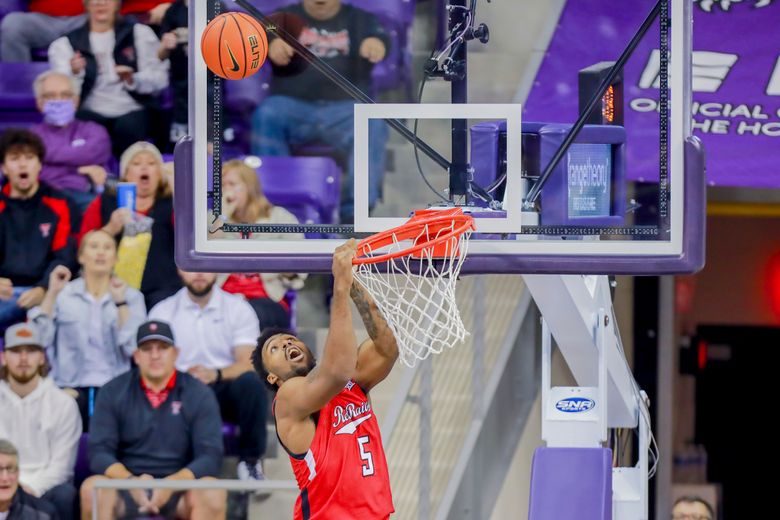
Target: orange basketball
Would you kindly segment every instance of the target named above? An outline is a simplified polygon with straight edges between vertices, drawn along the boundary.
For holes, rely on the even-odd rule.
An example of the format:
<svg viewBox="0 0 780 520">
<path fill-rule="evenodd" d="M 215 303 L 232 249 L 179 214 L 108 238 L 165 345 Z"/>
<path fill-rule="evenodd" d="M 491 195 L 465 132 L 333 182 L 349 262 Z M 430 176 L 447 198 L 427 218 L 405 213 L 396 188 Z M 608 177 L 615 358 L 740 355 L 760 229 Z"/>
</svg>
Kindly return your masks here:
<svg viewBox="0 0 780 520">
<path fill-rule="evenodd" d="M 257 72 L 266 60 L 268 47 L 267 37 L 264 27 L 255 19 L 248 14 L 237 12 L 230 12 L 218 15 L 209 23 L 203 32 L 201 40 L 201 50 L 203 58 L 208 68 L 215 74 L 226 79 L 236 80 L 245 78 Z"/>
</svg>

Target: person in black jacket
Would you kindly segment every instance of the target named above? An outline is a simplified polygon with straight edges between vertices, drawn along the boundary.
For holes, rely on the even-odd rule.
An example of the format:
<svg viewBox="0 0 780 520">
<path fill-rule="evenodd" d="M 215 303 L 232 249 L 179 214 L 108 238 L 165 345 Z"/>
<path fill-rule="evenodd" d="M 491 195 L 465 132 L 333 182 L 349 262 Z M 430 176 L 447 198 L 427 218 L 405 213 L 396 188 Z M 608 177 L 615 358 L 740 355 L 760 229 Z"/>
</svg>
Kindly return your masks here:
<svg viewBox="0 0 780 520">
<path fill-rule="evenodd" d="M 324 143 L 333 148 L 347 167 L 347 178 L 342 183 L 340 217 L 343 224 L 353 220 L 354 137 L 353 108 L 355 101 L 336 84 L 328 80 L 314 67 L 302 68 L 296 64 L 296 54 L 293 48 L 281 39 L 269 34 L 268 58 L 273 67 L 270 95 L 255 111 L 252 121 L 252 153 L 261 156 L 267 155 L 278 156 L 291 155 L 291 149 L 313 143 Z M 297 20 L 303 26 L 297 37 L 298 41 L 340 74 L 351 81 L 364 92 L 370 92 L 373 65 L 384 59 L 390 42 L 385 30 L 374 15 L 352 5 L 342 4 L 340 0 L 302 0 L 302 2 L 280 9 L 287 19 Z M 372 119 L 369 124 L 369 206 L 373 207 L 380 198 L 385 165 L 385 146 L 388 136 L 388 127 L 382 120 Z"/>
<path fill-rule="evenodd" d="M 147 136 L 149 128 L 148 120 L 149 110 L 159 108 L 157 95 L 168 86 L 168 62 L 159 60 L 156 54 L 160 43 L 152 28 L 119 17 L 120 0 L 85 2 L 88 19 L 85 25 L 52 42 L 48 51 L 49 62 L 53 70 L 74 77 L 81 87 L 80 109 L 77 114 L 78 119 L 94 121 L 106 127 L 112 138 L 114 155 L 118 156 L 131 144 Z"/>
<path fill-rule="evenodd" d="M 19 470 L 19 464 L 18 451 L 11 442 L 0 438 L 0 518 L 7 520 L 60 520 L 53 505 L 29 494 L 20 487 L 18 482 Z"/>
<path fill-rule="evenodd" d="M 45 294 L 50 272 L 59 264 L 74 270 L 76 265 L 74 231 L 78 229 L 79 215 L 70 200 L 61 193 L 39 182 L 38 177 L 41 171 L 45 150 L 44 144 L 38 136 L 30 131 L 18 129 L 7 129 L 0 137 L 0 163 L 6 183 L 0 192 L 0 332 L 17 321 L 24 321 L 26 310 L 40 304 Z"/>
<path fill-rule="evenodd" d="M 223 454 L 220 413 L 216 399 L 209 388 L 187 374 L 174 370 L 178 353 L 170 326 L 162 321 L 149 321 L 139 326 L 134 359 L 138 368 L 116 378 L 105 385 L 98 396 L 91 424 L 89 447 L 90 468 L 96 474 L 85 481 L 81 489 L 82 518 L 91 518 L 94 483 L 101 479 L 158 479 L 183 480 L 215 478 L 221 466 Z M 137 513 L 154 515 L 175 513 L 178 518 L 225 518 L 226 492 L 219 490 L 188 491 L 182 495 L 168 490 L 156 489 L 149 494 L 142 489 L 120 494 L 103 490 L 98 496 L 98 518 Z"/>
<path fill-rule="evenodd" d="M 146 309 L 151 309 L 155 304 L 177 292 L 182 286 L 174 260 L 174 219 L 170 185 L 165 176 L 160 151 L 152 144 L 141 141 L 128 148 L 120 158 L 120 180 L 136 184 L 135 216 L 126 208 L 119 208 L 115 190 L 108 190 L 94 200 L 86 210 L 79 235 L 79 243 L 89 230 L 101 229 L 115 237 L 119 247 L 118 254 L 117 275 L 130 286 L 144 293 Z M 126 225 L 142 216 L 148 217 L 153 221 L 150 230 L 151 238 L 148 250 L 143 258 L 127 258 L 122 242 Z M 135 266 L 135 279 L 125 275 L 125 266 L 128 262 L 140 264 Z"/>
</svg>

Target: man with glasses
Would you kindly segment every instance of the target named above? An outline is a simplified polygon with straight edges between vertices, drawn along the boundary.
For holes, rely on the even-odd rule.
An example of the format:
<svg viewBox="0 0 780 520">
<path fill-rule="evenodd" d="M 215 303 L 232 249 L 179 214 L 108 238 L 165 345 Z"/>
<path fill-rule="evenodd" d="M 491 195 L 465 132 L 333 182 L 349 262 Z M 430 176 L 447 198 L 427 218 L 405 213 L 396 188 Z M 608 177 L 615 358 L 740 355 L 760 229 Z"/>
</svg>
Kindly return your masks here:
<svg viewBox="0 0 780 520">
<path fill-rule="evenodd" d="M 702 498 L 697 496 L 685 496 L 676 500 L 672 511 L 672 520 L 715 520 L 714 512 L 712 506 Z"/>
<path fill-rule="evenodd" d="M 19 453 L 13 444 L 7 440 L 0 438 L 0 519 L 5 520 L 56 520 L 58 517 L 52 505 L 27 493 L 19 484 Z"/>
<path fill-rule="evenodd" d="M 39 332 L 34 325 L 23 323 L 9 328 L 5 335 L 5 351 L 0 354 L 3 366 L 0 373 L 0 437 L 14 443 L 21 455 L 20 473 L 15 476 L 26 493 L 52 505 L 62 520 L 74 518 L 77 494 L 72 482 L 73 473 L 82 426 L 75 400 L 58 388 L 50 378 L 46 377 L 46 360 Z"/>
<path fill-rule="evenodd" d="M 221 466 L 223 451 L 219 407 L 211 390 L 192 376 L 176 370 L 175 365 L 179 353 L 169 324 L 161 321 L 149 321 L 138 327 L 137 348 L 133 356 L 137 368 L 108 382 L 98 395 L 90 431 L 90 468 L 96 475 L 86 480 L 81 489 L 82 518 L 91 518 L 94 483 L 103 479 L 156 479 L 179 480 L 212 479 L 217 476 Z M 226 492 L 219 490 L 188 491 L 184 493 L 163 489 L 125 491 L 101 490 L 97 496 L 98 518 L 107 518 L 144 515 L 175 516 L 179 518 L 206 518 L 217 520 L 225 517 Z"/>
<path fill-rule="evenodd" d="M 96 194 L 102 192 L 107 178 L 106 166 L 111 157 L 111 140 L 105 128 L 95 122 L 76 120 L 75 115 L 79 105 L 80 87 L 73 77 L 50 70 L 38 75 L 33 84 L 37 107 L 43 116 L 43 122 L 30 128 L 45 143 L 46 151 L 39 180 L 61 191 L 73 201 L 83 213 Z"/>
</svg>

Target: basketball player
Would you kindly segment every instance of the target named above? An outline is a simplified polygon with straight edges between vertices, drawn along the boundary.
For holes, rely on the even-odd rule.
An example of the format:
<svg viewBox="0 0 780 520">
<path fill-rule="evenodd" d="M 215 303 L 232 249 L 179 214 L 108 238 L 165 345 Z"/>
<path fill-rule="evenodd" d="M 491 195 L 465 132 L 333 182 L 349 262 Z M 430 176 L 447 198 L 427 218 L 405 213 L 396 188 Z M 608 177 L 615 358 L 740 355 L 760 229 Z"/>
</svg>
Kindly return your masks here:
<svg viewBox="0 0 780 520">
<path fill-rule="evenodd" d="M 268 329 L 264 331 L 253 354 L 254 367 L 276 392 L 273 410 L 279 439 L 288 453 L 301 493 L 296 502 L 294 520 L 386 520 L 393 511 L 388 471 L 377 420 L 367 393 L 388 375 L 398 356 L 395 338 L 372 299 L 358 283 L 353 283 L 353 259 L 356 253 L 356 242 L 352 239 L 335 250 L 332 266 L 334 283 L 329 330 L 321 362 L 317 363 L 310 349 L 293 334 L 282 329 Z M 349 295 L 355 303 L 370 337 L 358 347 L 353 327 Z"/>
</svg>

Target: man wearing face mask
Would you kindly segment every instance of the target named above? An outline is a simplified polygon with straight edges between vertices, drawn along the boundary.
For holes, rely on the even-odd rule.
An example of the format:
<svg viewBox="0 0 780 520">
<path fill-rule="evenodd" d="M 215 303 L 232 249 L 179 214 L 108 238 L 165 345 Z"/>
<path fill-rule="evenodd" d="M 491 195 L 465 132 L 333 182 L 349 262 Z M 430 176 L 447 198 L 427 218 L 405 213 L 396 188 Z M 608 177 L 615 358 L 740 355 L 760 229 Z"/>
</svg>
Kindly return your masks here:
<svg viewBox="0 0 780 520">
<path fill-rule="evenodd" d="M 43 113 L 43 122 L 30 128 L 46 143 L 46 151 L 40 176 L 40 180 L 61 191 L 73 201 L 83 213 L 96 194 L 102 192 L 107 176 L 105 167 L 111 156 L 111 140 L 105 128 L 95 122 L 75 120 L 75 114 L 78 107 L 80 88 L 73 78 L 54 71 L 46 71 L 37 77 L 33 85 L 38 109 Z"/>
</svg>

